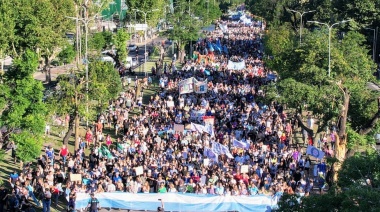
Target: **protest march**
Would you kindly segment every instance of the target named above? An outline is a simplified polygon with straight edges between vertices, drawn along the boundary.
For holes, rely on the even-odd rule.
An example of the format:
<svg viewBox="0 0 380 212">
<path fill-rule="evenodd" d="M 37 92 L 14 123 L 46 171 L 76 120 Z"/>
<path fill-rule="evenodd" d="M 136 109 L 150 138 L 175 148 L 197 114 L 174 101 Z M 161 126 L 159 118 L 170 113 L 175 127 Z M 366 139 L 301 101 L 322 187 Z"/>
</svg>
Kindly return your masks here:
<svg viewBox="0 0 380 212">
<path fill-rule="evenodd" d="M 298 193 L 302 196 L 310 195 L 316 189 L 323 193 L 329 171 L 324 159 L 325 151 L 319 147 L 315 147 L 305 139 L 308 148 L 293 143 L 292 138 L 293 134 L 300 129 L 295 120 L 279 102 L 265 102 L 266 93 L 262 86 L 275 82 L 277 74 L 265 68 L 263 38 L 265 31 L 265 22 L 242 10 L 235 13 L 233 19 L 217 21 L 215 30 L 208 32 L 206 38 L 199 38 L 194 47 L 194 55 L 179 68 L 175 57 L 171 69 L 157 72 L 159 91 L 144 103 L 142 97 L 143 89 L 151 85 L 151 77 L 144 80 L 135 79 L 135 87 L 131 86 L 116 99 L 110 101 L 108 110 L 98 115 L 97 119 L 80 142 L 80 149 L 70 153 L 65 145 L 59 150 L 48 147 L 45 154 L 38 159 L 38 168 L 25 167 L 22 173 L 14 173 L 10 178 L 14 190 L 22 196 L 29 197 L 39 206 L 42 200 L 43 208 L 56 205 L 60 196 L 67 198 L 67 211 L 73 211 L 89 207 L 90 194 L 94 194 L 100 207 L 134 210 L 156 210 L 158 204 L 157 199 L 163 199 L 166 211 L 271 211 L 283 193 Z M 50 190 L 52 196 L 47 200 L 43 194 Z M 115 136 L 103 133 L 104 129 L 110 129 Z M 137 108 L 141 113 L 131 115 L 130 111 Z M 91 153 L 85 155 L 85 149 L 89 149 Z M 59 157 L 54 157 L 54 153 L 58 153 Z"/>
</svg>

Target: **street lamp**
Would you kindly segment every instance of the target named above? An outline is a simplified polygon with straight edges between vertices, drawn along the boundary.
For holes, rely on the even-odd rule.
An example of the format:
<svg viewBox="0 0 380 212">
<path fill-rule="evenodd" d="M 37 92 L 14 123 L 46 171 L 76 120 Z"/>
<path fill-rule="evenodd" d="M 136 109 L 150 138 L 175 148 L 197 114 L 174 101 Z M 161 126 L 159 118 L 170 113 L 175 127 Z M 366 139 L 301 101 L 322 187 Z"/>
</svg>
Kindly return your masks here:
<svg viewBox="0 0 380 212">
<path fill-rule="evenodd" d="M 299 42 L 301 46 L 302 32 L 303 23 L 302 19 L 304 14 L 315 12 L 315 10 L 305 11 L 302 12 L 290 9 L 287 10 L 294 13 L 298 13 L 300 16 L 300 26 L 299 41 Z"/>
<path fill-rule="evenodd" d="M 154 9 L 150 11 L 145 12 L 138 9 L 132 9 L 132 10 L 143 13 L 144 15 L 144 17 L 146 28 L 144 31 L 144 50 L 145 48 L 144 55 L 144 60 L 143 67 L 145 74 L 146 77 L 147 73 L 147 72 L 145 68 L 145 63 L 147 62 L 147 58 L 146 43 L 146 36 L 147 26 L 146 17 L 148 13 L 156 11 L 159 11 L 159 9 Z"/>
<path fill-rule="evenodd" d="M 74 20 L 83 22 L 83 23 L 85 27 L 85 57 L 83 62 L 85 63 L 86 82 L 86 113 L 88 114 L 89 109 L 88 100 L 88 94 L 89 86 L 88 81 L 89 83 L 88 74 L 88 26 L 89 22 L 99 18 L 98 14 L 91 18 L 88 18 L 87 15 L 86 7 L 84 7 L 84 14 L 86 14 L 84 18 L 70 17 L 66 16 L 66 18 Z M 86 121 L 86 126 L 88 126 L 88 118 Z"/>
<path fill-rule="evenodd" d="M 327 24 L 329 23 L 324 23 L 317 21 L 308 21 L 309 23 L 313 23 L 321 25 L 324 25 L 328 27 L 329 32 L 328 49 L 329 54 L 328 63 L 329 61 L 328 68 L 328 75 L 330 78 L 331 68 L 331 32 L 332 28 L 336 25 L 345 23 L 350 21 L 352 20 L 342 20 L 344 21 L 337 22 L 331 25 Z"/>
</svg>

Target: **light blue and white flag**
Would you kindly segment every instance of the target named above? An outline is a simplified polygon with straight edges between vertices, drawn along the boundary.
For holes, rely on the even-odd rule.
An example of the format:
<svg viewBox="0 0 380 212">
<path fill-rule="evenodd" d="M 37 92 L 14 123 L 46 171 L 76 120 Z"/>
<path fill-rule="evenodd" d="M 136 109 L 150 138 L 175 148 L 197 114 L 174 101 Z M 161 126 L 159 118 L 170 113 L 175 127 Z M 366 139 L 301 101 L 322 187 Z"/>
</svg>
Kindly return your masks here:
<svg viewBox="0 0 380 212">
<path fill-rule="evenodd" d="M 236 139 L 234 139 L 233 142 L 233 146 L 244 149 L 249 149 L 249 143 L 245 142 L 246 141 L 240 140 L 240 141 Z"/>
<path fill-rule="evenodd" d="M 325 154 L 324 152 L 320 150 L 313 146 L 309 145 L 307 149 L 307 155 L 310 155 L 314 157 L 319 159 L 323 159 L 323 158 Z"/>
</svg>

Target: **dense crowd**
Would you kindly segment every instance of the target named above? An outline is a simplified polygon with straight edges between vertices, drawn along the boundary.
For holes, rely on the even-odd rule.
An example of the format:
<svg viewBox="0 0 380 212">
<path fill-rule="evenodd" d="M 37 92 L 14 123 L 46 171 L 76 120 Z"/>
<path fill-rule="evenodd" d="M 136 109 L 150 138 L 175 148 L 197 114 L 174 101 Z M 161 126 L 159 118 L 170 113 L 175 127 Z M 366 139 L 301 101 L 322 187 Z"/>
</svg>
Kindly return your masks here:
<svg viewBox="0 0 380 212">
<path fill-rule="evenodd" d="M 292 134 L 298 130 L 296 119 L 289 117 L 281 104 L 274 102 L 267 102 L 262 86 L 269 83 L 268 75 L 273 73 L 265 68 L 262 37 L 263 22 L 252 20 L 250 24 L 230 21 L 225 22 L 229 30 L 218 29 L 209 33 L 205 39 L 200 39 L 195 46 L 195 50 L 206 55 L 213 55 L 209 61 L 188 60 L 179 71 L 175 69 L 176 59 L 173 59 L 173 68 L 158 65 L 156 69 L 166 69 L 157 72 L 160 90 L 145 105 L 142 98 L 144 89 L 152 85 L 152 78 L 138 79 L 139 78 L 124 80 L 126 90 L 117 99 L 110 101 L 109 110 L 99 115 L 93 126 L 88 128 L 84 137 L 79 139 L 80 147 L 75 153 L 70 152 L 65 145 L 58 151 L 49 146 L 38 160 L 38 166 L 34 169 L 28 163 L 20 173 L 13 173 L 9 180 L 13 188 L 10 194 L 2 187 L 0 212 L 6 204 L 13 212 L 18 208 L 28 212 L 30 198 L 38 205 L 42 203 L 44 211 L 49 211 L 50 205 L 57 206 L 58 198 L 62 195 L 69 200 L 67 206 L 69 211 L 74 211 L 76 193 L 81 192 L 91 193 L 114 192 L 147 193 L 189 193 L 238 196 L 271 195 L 275 197 L 285 192 L 309 195 L 315 187 L 323 190 L 328 169 L 323 160 L 313 163 L 300 146 L 292 144 Z M 207 81 L 207 92 L 180 94 L 178 90 L 179 82 L 193 76 L 198 81 Z M 202 116 L 213 117 L 214 121 L 213 129 L 207 133 L 191 129 L 192 124 L 204 125 Z M 228 69 L 228 61 L 245 62 L 244 68 L 239 70 Z M 227 47 L 227 51 L 211 49 L 212 43 Z M 70 174 L 80 174 L 82 180 L 78 181 L 70 179 Z M 184 129 L 174 131 L 174 125 L 183 125 Z M 139 114 L 130 115 L 131 110 L 138 108 Z M 242 165 L 248 165 L 248 170 L 242 173 Z M 91 198 L 88 205 L 96 211 Z M 85 149 L 89 149 L 91 154 L 85 155 Z M 105 134 L 104 130 L 109 130 L 110 134 Z M 142 166 L 142 174 L 137 168 Z M 217 146 L 225 151 L 216 150 Z M 62 122 L 68 122 L 69 117 Z"/>
</svg>

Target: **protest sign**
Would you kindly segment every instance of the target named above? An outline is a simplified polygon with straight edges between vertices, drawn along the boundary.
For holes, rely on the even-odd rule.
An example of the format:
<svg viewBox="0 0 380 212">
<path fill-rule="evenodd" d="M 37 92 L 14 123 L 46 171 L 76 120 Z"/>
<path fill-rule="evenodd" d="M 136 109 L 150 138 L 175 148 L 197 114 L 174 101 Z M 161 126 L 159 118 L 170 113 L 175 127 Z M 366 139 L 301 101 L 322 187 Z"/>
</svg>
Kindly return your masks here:
<svg viewBox="0 0 380 212">
<path fill-rule="evenodd" d="M 203 163 L 206 168 L 209 164 L 209 159 L 203 159 Z"/>
<path fill-rule="evenodd" d="M 183 132 L 184 130 L 184 125 L 182 124 L 174 124 L 174 131 L 177 132 Z"/>
<path fill-rule="evenodd" d="M 143 173 L 143 168 L 144 167 L 140 166 L 135 168 L 136 176 L 142 175 Z"/>
<path fill-rule="evenodd" d="M 249 168 L 248 165 L 242 165 L 240 169 L 240 172 L 243 173 L 248 173 L 249 172 Z"/>
<path fill-rule="evenodd" d="M 198 81 L 194 79 L 194 92 L 197 93 L 207 93 L 207 87 L 208 89 L 207 80 L 203 81 Z"/>
<path fill-rule="evenodd" d="M 179 89 L 179 93 L 181 94 L 192 93 L 194 91 L 194 87 L 193 83 L 194 84 L 193 80 L 194 78 L 192 77 L 181 81 L 180 81 L 178 85 Z"/>
<path fill-rule="evenodd" d="M 78 181 L 82 182 L 82 178 L 81 174 L 70 174 L 70 181 L 74 182 Z"/>
</svg>

